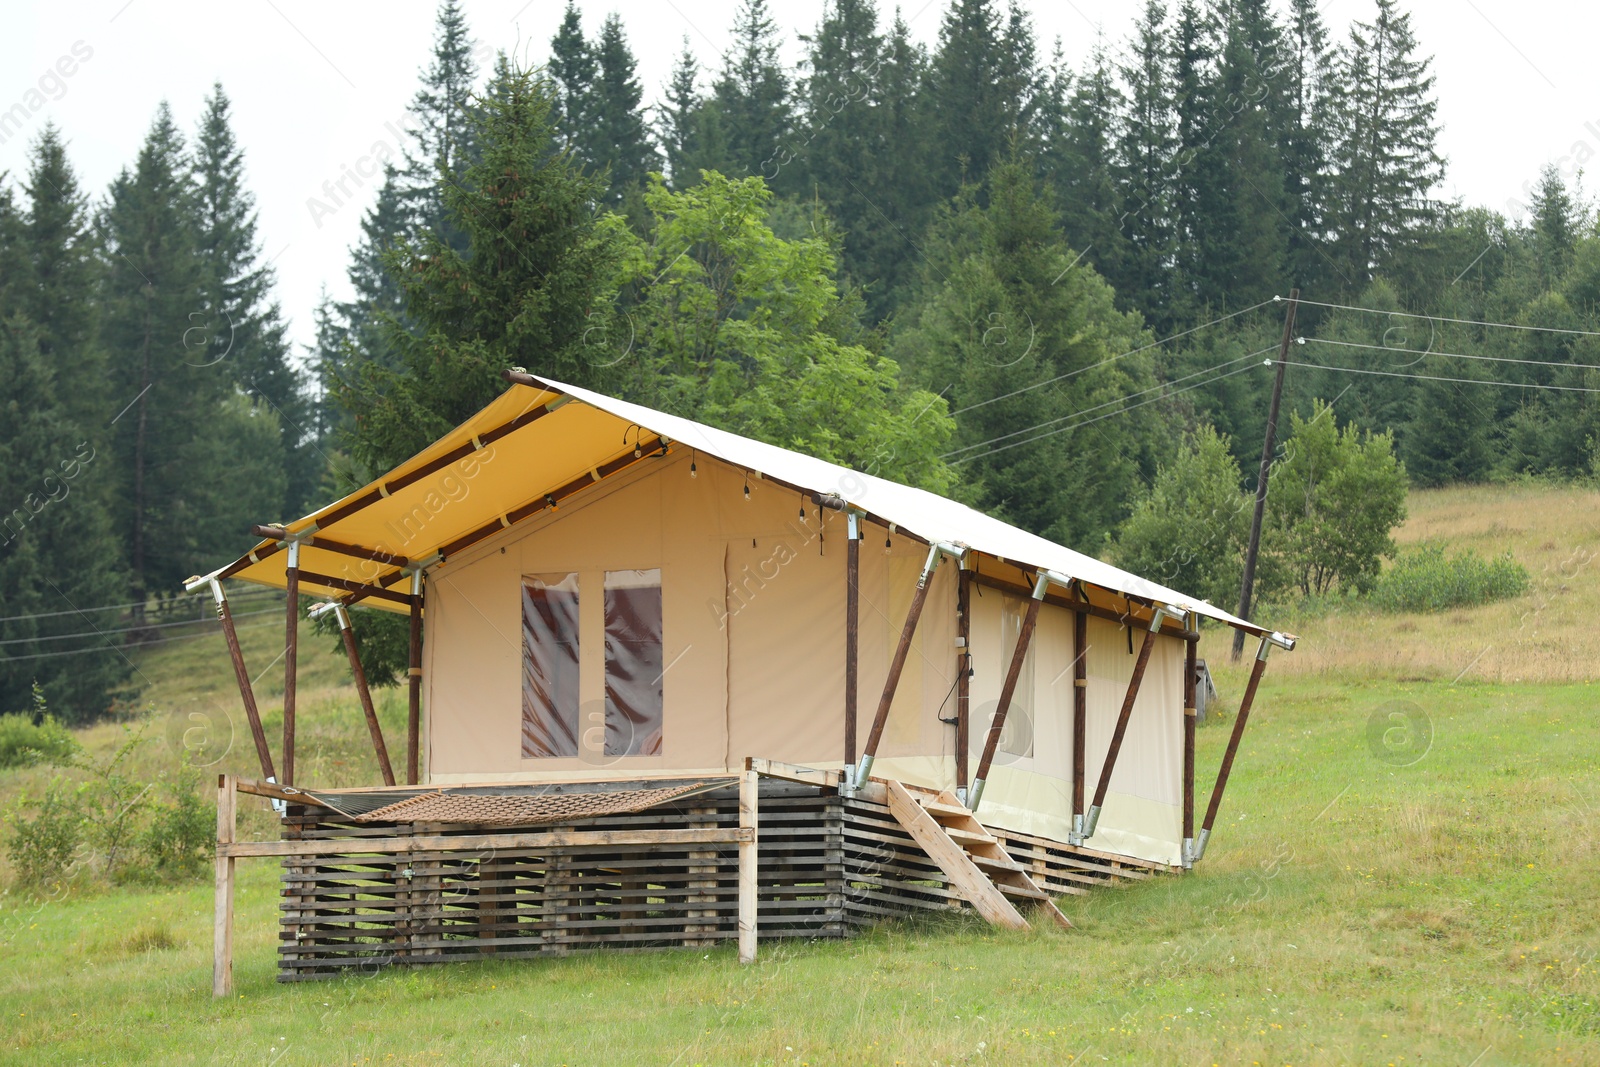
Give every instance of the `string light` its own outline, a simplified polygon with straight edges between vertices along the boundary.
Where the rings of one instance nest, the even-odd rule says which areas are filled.
[[[691,479],[697,478],[697,468],[694,456],[692,455],[690,468],[689,469],[689,475]]]
[[[748,480],[748,472],[746,470],[743,489],[743,494],[745,502],[749,502],[751,497],[750,488]]]

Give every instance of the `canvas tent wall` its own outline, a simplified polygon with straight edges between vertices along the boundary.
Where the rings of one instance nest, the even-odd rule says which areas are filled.
[[[566,780],[726,772],[748,755],[834,768],[844,759],[844,507],[874,521],[861,557],[860,738],[867,725],[930,542],[958,544],[984,580],[971,596],[973,744],[978,745],[1016,637],[1022,601],[992,582],[1025,593],[1034,573],[1047,570],[1074,578],[1078,597],[1105,617],[1090,618],[1083,649],[1074,647],[1072,611],[1053,602],[1042,608],[1010,741],[991,773],[983,802],[985,822],[1064,841],[1071,830],[1073,661],[1084,657],[1088,700],[1083,777],[1096,781],[1132,666],[1135,640],[1156,605],[1262,632],[1225,612],[932,494],[581,389],[522,375],[515,386],[457,430],[367,487],[285,528],[237,562],[197,581],[229,576],[283,586],[282,539],[298,540],[301,590],[403,611],[409,571],[426,571],[423,755],[429,783]],[[1156,642],[1103,813],[1095,846],[1172,864],[1181,861],[1182,641],[1170,623]],[[954,785],[953,683],[956,672],[956,563],[937,569],[905,674],[895,695],[874,772],[916,785]],[[661,726],[659,749],[608,753],[605,741],[607,587],[620,581],[659,582]],[[575,599],[578,746],[562,755],[524,756],[524,603],[530,579]]]

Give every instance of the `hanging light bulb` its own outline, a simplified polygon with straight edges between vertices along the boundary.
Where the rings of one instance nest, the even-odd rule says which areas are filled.
[[[697,477],[697,468],[694,460],[692,458],[689,470],[689,476],[693,479]]]
[[[892,547],[892,535],[895,529],[895,525],[891,523],[888,527],[888,534],[885,541],[884,554],[890,555]]]
[[[743,495],[746,502],[749,502],[751,495],[748,480],[748,472],[746,472],[745,480],[743,488]]]
[[[553,495],[547,493],[546,500],[547,506],[552,510],[557,509],[558,505]]]
[[[802,497],[798,511],[799,519],[802,524],[806,524],[808,520]]]

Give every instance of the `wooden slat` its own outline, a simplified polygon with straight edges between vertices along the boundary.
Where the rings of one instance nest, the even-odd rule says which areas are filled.
[[[642,845],[729,844],[745,840],[748,832],[742,829],[700,829],[637,831],[563,831],[448,837],[425,837],[343,840],[318,840],[239,842],[219,848],[219,852],[236,857],[276,856],[281,857],[332,856],[369,853],[401,853],[425,850],[475,851],[523,848],[563,848]]]
[[[752,757],[747,760],[748,767],[756,773],[764,777],[775,778],[829,788],[836,788],[841,784],[842,772],[837,770],[823,770],[766,759]]]

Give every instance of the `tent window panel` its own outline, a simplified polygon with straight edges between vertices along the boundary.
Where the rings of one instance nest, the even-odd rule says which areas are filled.
[[[611,571],[605,572],[605,756],[652,756],[661,754],[663,711],[663,662],[661,573],[659,569]]]
[[[578,755],[579,695],[579,589],[577,572],[525,576],[522,585],[523,673],[521,755],[525,758],[571,757]]]

